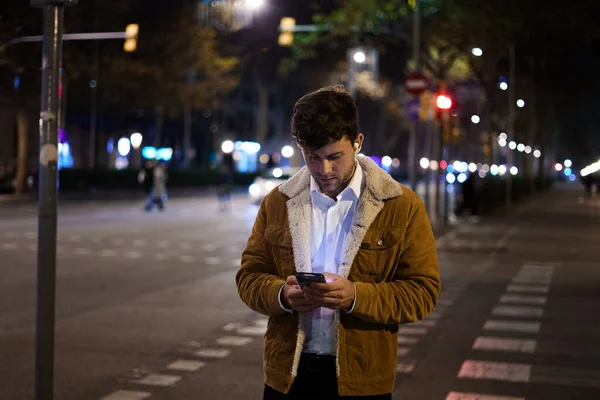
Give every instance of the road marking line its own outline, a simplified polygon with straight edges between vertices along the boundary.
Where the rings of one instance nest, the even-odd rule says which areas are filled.
[[[168,254],[164,253],[158,253],[155,255],[155,259],[160,261],[168,258]]]
[[[472,393],[450,392],[445,400],[525,400],[525,398],[519,397],[500,396],[480,394]]]
[[[211,265],[217,265],[221,263],[221,259],[218,257],[206,257],[204,261],[205,261],[206,264]]]
[[[243,346],[248,344],[253,341],[251,337],[226,336],[224,336],[217,339],[217,343],[221,345],[230,346]]]
[[[403,344],[407,345],[412,344],[416,344],[419,340],[419,338],[415,337],[409,337],[401,335],[399,335],[398,338],[398,344]]]
[[[83,256],[91,254],[91,250],[86,248],[78,248],[74,249],[74,254],[76,255]]]
[[[201,247],[202,250],[205,251],[214,251],[218,248],[217,247],[215,244],[211,244],[210,243],[206,244],[203,244]]]
[[[411,349],[410,347],[398,347],[398,357],[403,357],[407,355],[408,355]]]
[[[229,323],[222,327],[224,328],[221,328],[225,331],[233,331],[238,329],[242,327],[242,324],[233,322],[234,323]]]
[[[184,243],[180,243],[179,246],[182,249],[187,250],[191,249],[191,244],[187,242],[182,242]]]
[[[442,314],[440,313],[432,313],[425,317],[425,320],[436,320],[442,317]]]
[[[508,230],[495,245],[495,250],[499,250],[505,247],[509,239],[517,233],[520,229],[518,226],[514,226]]]
[[[180,257],[179,255],[179,260],[182,262],[186,263],[190,263],[194,262],[194,258],[188,255],[181,255]]]
[[[33,232],[28,232],[24,234],[27,239],[36,239],[37,237],[37,233]]]
[[[551,271],[545,272],[547,271],[525,270],[521,270],[517,273],[516,277],[528,278],[549,279],[553,277],[554,273]]]
[[[172,386],[180,380],[181,380],[181,377],[176,375],[151,374],[137,380],[131,381],[133,382],[146,385],[159,386]]]
[[[416,361],[414,360],[402,360],[398,362],[396,371],[398,372],[396,373],[411,373],[414,369],[416,365]]]
[[[211,358],[215,358],[219,359],[227,357],[230,353],[230,350],[226,349],[208,348],[203,348],[205,349],[200,349],[194,352],[193,354],[200,357]]]
[[[236,333],[240,335],[258,336],[262,336],[266,333],[267,327],[265,326],[247,326],[249,327],[244,327],[237,330]]]
[[[18,245],[15,243],[3,243],[2,245],[2,249],[7,250],[13,250],[18,248]]]
[[[69,240],[73,242],[78,242],[82,240],[82,239],[80,235],[71,235],[68,237],[68,241]]]
[[[437,321],[433,320],[428,320],[424,319],[411,324],[417,326],[432,327],[436,325]]]
[[[196,371],[206,366],[206,363],[202,361],[188,360],[177,360],[168,365],[167,364],[167,369],[171,370],[192,372]]]
[[[425,327],[403,326],[399,329],[398,333],[400,334],[417,335],[425,335],[428,329],[429,328]]]
[[[104,257],[112,257],[116,256],[116,252],[114,250],[106,249],[105,250],[101,250],[100,255]]]
[[[128,258],[134,259],[138,259],[142,257],[142,253],[138,251],[127,251],[126,253],[125,251],[125,256]]]
[[[549,292],[549,286],[533,286],[523,285],[509,284],[506,289],[507,292],[514,293],[531,293],[544,294]]]
[[[132,244],[133,244],[134,247],[143,247],[147,245],[147,242],[145,240],[137,239],[138,240],[134,240]]]
[[[268,326],[268,318],[259,318],[255,320],[254,323],[257,326],[264,326],[264,327]]]
[[[102,241],[102,238],[98,237],[91,237],[90,239],[92,243],[98,244],[99,243]]]
[[[525,333],[538,333],[541,328],[541,324],[538,322],[519,322],[499,320],[489,320],[484,323],[483,330],[490,331],[520,332]]]
[[[157,244],[157,246],[161,248],[165,248],[169,246],[169,242],[167,241],[158,241]]]
[[[508,352],[525,353],[532,354],[535,352],[537,345],[537,341],[530,339],[515,339],[491,337],[483,337],[477,337],[472,347],[475,350],[501,351]]]
[[[523,317],[539,317],[543,316],[544,312],[544,308],[540,307],[526,306],[496,306],[491,313],[495,316]]]
[[[236,259],[232,260],[232,264],[230,264],[234,267],[240,267],[241,265],[241,259],[237,258],[239,259]]]
[[[531,375],[532,366],[526,364],[491,362],[484,361],[466,360],[462,365],[458,375],[459,378],[484,379],[517,382],[529,382]]]
[[[545,305],[547,302],[547,296],[527,296],[519,295],[505,294],[500,297],[500,303],[508,304],[507,303],[530,305]]]
[[[147,398],[151,396],[152,394],[148,392],[133,391],[123,390],[119,390],[101,398],[101,400],[142,400]]]
[[[240,246],[234,245],[233,245],[229,247],[229,251],[232,253],[238,254],[241,255],[243,251],[244,248]]]
[[[512,283],[517,284],[523,284],[544,285],[549,285],[551,282],[551,278],[545,279],[534,278],[536,279],[529,278],[515,277],[512,279]]]

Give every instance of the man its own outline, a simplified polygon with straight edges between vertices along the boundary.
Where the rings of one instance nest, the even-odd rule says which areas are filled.
[[[264,345],[265,399],[335,399],[353,396],[357,398],[391,399],[396,374],[398,325],[422,319],[434,309],[441,289],[434,238],[424,205],[414,192],[401,186],[367,157],[356,157],[365,138],[359,131],[357,110],[353,98],[340,87],[328,87],[304,96],[294,106],[292,121],[292,134],[304,157],[306,166],[288,181],[272,191],[262,202],[236,277],[240,298],[252,309],[270,317]],[[301,290],[294,274],[301,272],[325,273],[327,283],[314,283]]]

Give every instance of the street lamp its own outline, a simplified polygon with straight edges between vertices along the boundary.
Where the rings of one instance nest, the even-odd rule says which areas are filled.
[[[508,84],[505,82],[501,82],[500,84],[499,82],[499,86],[500,90],[505,91],[508,89]]]
[[[291,146],[287,145],[282,148],[281,155],[285,158],[291,158],[294,154],[294,150]]]
[[[353,57],[354,61],[361,64],[365,62],[366,60],[366,56],[364,52],[362,51],[358,51],[354,53]]]
[[[536,158],[540,158],[541,156],[541,151],[539,150],[535,150],[533,153],[534,157]]]
[[[141,146],[143,139],[143,137],[141,133],[136,132],[131,135],[130,140],[132,146],[136,151]]]
[[[120,138],[117,144],[118,153],[123,157],[125,157],[129,155],[131,148],[131,143],[129,138]]]
[[[222,143],[221,149],[223,153],[228,154],[232,152],[234,148],[234,144],[232,141],[228,140],[227,140]]]
[[[472,54],[477,57],[479,57],[483,55],[483,50],[480,48],[477,47],[472,49]]]
[[[516,149],[517,147],[517,143],[513,141],[512,140],[509,144],[509,148],[512,150]]]
[[[569,159],[564,160],[564,163],[563,163],[566,168],[571,168],[572,164],[572,161]]]
[[[481,118],[477,115],[473,115],[471,118],[472,123],[477,124],[480,122]]]
[[[425,157],[420,160],[420,164],[421,168],[426,169],[430,166],[430,161],[426,158]]]
[[[519,108],[523,108],[525,105],[525,101],[522,99],[518,99],[516,103]]]

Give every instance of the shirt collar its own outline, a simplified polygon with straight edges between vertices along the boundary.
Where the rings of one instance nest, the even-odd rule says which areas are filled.
[[[346,193],[354,193],[354,194],[358,200],[361,194],[363,177],[363,171],[360,163],[356,162],[356,168],[352,177],[346,188],[337,196],[337,200],[341,200]],[[310,180],[310,192],[314,200],[314,194],[320,194],[321,196],[325,196],[321,190],[317,183],[311,175]]]

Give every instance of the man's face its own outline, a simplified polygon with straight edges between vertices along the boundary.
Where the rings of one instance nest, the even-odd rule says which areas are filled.
[[[355,166],[355,154],[354,143],[344,137],[341,140],[330,143],[316,150],[301,149],[308,169],[324,194],[332,198],[334,198],[345,189],[352,176]],[[356,141],[359,149],[362,145],[363,135],[359,134]]]

